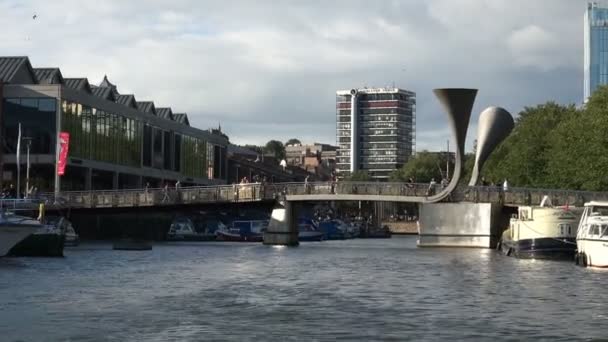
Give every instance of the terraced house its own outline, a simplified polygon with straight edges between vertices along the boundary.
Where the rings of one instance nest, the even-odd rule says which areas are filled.
[[[116,86],[105,77],[99,85],[93,85],[85,78],[68,78],[63,76],[59,68],[32,68],[28,57],[0,57],[0,125],[2,129],[2,179],[5,184],[16,180],[16,157],[19,123],[22,128],[21,157],[21,180],[25,180],[25,152],[29,144],[31,165],[30,172],[31,183],[43,191],[139,188],[148,183],[153,187],[178,181],[185,185],[221,184],[227,181],[227,136],[189,126],[187,113],[174,113],[171,107],[157,107],[153,101],[141,101],[132,94],[121,94]],[[67,165],[63,176],[58,176],[57,165],[59,158],[59,132],[67,132],[70,136]]]

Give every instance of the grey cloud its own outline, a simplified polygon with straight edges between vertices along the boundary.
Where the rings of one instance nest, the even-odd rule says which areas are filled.
[[[106,73],[118,86],[120,91],[189,113],[192,123],[202,128],[215,126],[219,121],[235,142],[262,143],[272,138],[283,140],[296,136],[306,141],[335,142],[335,90],[354,87],[396,85],[416,92],[418,96],[417,114],[418,146],[431,149],[443,148],[448,132],[441,108],[431,94],[432,87],[480,87],[468,140],[470,145],[474,137],[477,114],[488,105],[500,105],[517,114],[524,106],[552,100],[564,103],[579,102],[582,96],[582,21],[584,2],[565,0],[482,0],[376,1],[362,0],[340,1],[205,1],[183,0],[117,1],[37,0],[28,2],[0,1],[0,21],[4,24],[0,34],[3,55],[29,55],[35,66],[59,66],[66,77],[86,76],[96,84]],[[35,22],[30,18],[34,11],[40,16]]]

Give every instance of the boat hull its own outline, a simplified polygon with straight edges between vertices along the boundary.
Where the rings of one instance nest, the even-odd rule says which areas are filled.
[[[576,245],[575,238],[552,238],[548,237],[546,238],[525,239],[515,241],[508,239],[503,239],[500,244],[500,249],[503,254],[524,259],[553,259],[572,260],[576,250]]]
[[[17,244],[9,251],[9,255],[14,256],[48,257],[63,257],[63,253],[65,242],[65,235],[52,233],[44,234],[32,234]]]
[[[597,267],[608,267],[608,240],[592,239],[577,239],[578,252],[575,259],[576,263],[582,266]]]
[[[64,244],[64,246],[67,246],[74,247],[79,245],[80,241],[78,236],[66,236]]]
[[[305,232],[299,232],[298,236],[298,240],[301,242],[320,241],[324,240],[324,235],[326,235],[322,232],[311,231],[307,231]]]
[[[6,225],[0,225],[0,257],[7,255],[12,248],[17,244],[39,229],[39,226],[15,226],[8,224]]]
[[[255,234],[251,235],[244,235],[228,233],[228,232],[219,231],[217,232],[216,233],[216,239],[220,241],[246,242],[261,242],[263,241],[263,237],[264,236]]]

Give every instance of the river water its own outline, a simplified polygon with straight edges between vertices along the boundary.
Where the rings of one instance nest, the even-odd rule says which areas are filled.
[[[159,243],[150,251],[113,251],[108,243],[86,244],[65,250],[66,258],[0,258],[0,341],[205,341],[222,340],[245,341],[328,340],[442,340],[446,339],[571,341],[608,337],[608,272],[577,267],[570,262],[520,260],[503,256],[491,250],[416,248],[416,237],[395,237],[387,240],[358,240],[303,243],[297,248],[266,247],[260,244],[220,243]]]

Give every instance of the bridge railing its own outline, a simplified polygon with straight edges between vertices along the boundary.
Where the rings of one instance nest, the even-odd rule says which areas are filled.
[[[407,196],[426,196],[433,192],[441,190],[441,185],[436,185],[430,188],[429,184],[413,183],[401,183],[359,182],[345,182],[322,182],[300,183],[286,183],[280,184],[286,195],[325,195],[338,194],[361,195]]]
[[[171,205],[205,203],[258,201],[284,198],[287,195],[330,195],[337,194],[360,195],[425,197],[441,191],[442,186],[438,184],[431,186],[427,183],[401,183],[355,182],[342,181],[338,182],[259,183],[171,188],[159,188],[89,191],[72,191],[62,192],[56,199],[53,193],[41,194],[38,198],[48,203],[62,206],[91,208],[98,207],[126,207]],[[608,200],[608,192],[596,192],[548,189],[510,188],[506,190],[499,186],[479,186],[473,187],[463,186],[457,188],[446,201],[489,202],[522,205],[538,205],[546,194],[550,196],[553,205],[581,205],[585,202],[593,200]]]
[[[57,197],[52,193],[43,193],[40,197],[48,203],[76,207],[122,207],[153,206],[200,203],[223,202],[238,202],[255,201],[272,198],[272,191],[264,191],[265,186],[257,183],[228,185],[173,188],[159,188],[112,190],[84,191],[73,191],[63,192]]]
[[[544,189],[546,188],[509,188],[505,189],[501,186],[477,186],[464,188],[461,200],[472,202],[499,202],[508,204],[531,205],[539,205],[545,196],[549,197],[553,205],[574,205],[581,206],[586,202],[594,200],[608,200],[608,192],[598,192],[574,190]]]

